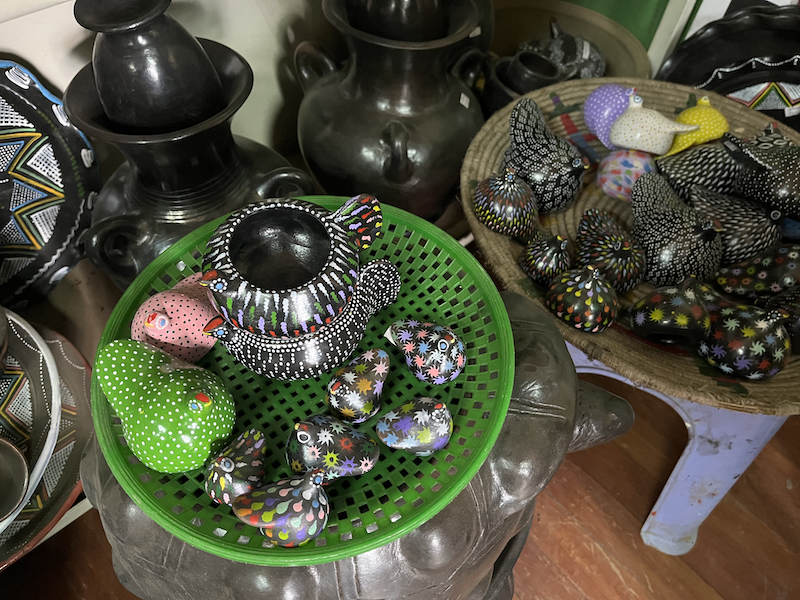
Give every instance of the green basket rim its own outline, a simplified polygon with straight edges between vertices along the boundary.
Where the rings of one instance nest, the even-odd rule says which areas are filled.
[[[510,321],[503,302],[495,285],[480,263],[456,240],[439,228],[417,216],[392,206],[381,205],[387,221],[402,223],[424,234],[457,259],[460,267],[474,278],[498,327],[498,340],[509,360],[501,361],[502,385],[498,383],[491,417],[487,426],[483,444],[471,455],[472,460],[437,498],[416,512],[365,538],[339,547],[312,546],[288,549],[236,548],[215,544],[213,539],[185,523],[172,518],[168,512],[143,489],[137,478],[128,467],[127,461],[118,452],[119,446],[111,429],[111,407],[102,391],[94,370],[91,385],[92,416],[99,445],[115,478],[130,497],[154,522],[186,543],[217,556],[239,562],[263,566],[300,566],[321,564],[349,558],[386,545],[417,528],[440,512],[468,485],[485,461],[498,437],[509,407],[514,378],[514,347]],[[145,268],[124,293],[112,312],[102,334],[97,351],[115,339],[111,331],[127,324],[122,316],[129,308],[125,299],[148,291],[156,277],[179,256],[197,244],[198,237],[207,240],[228,215],[224,215],[196,229],[170,246]],[[338,196],[322,195],[297,197],[330,209],[338,207],[347,198]]]

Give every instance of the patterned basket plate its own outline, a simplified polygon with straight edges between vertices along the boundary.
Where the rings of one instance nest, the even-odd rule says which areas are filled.
[[[357,428],[375,438],[374,426],[381,414],[418,396],[433,396],[446,402],[453,414],[455,428],[449,446],[427,459],[382,447],[378,465],[364,476],[338,479],[326,488],[333,509],[326,532],[307,546],[293,549],[273,548],[256,529],[239,521],[225,504],[215,508],[204,492],[201,470],[175,475],[158,474],[141,464],[126,446],[119,419],[115,417],[95,378],[92,382],[92,410],[99,443],[114,474],[127,493],[157,523],[187,543],[224,558],[259,565],[286,566],[317,564],[351,557],[386,544],[411,531],[440,511],[465,487],[487,457],[502,426],[510,399],[514,370],[513,341],[508,317],[496,288],[478,262],[454,240],[433,225],[388,205],[385,209],[384,234],[361,259],[388,258],[399,267],[403,283],[398,301],[371,319],[357,353],[376,346],[388,350],[393,364],[383,392],[384,409]],[[269,438],[268,480],[276,480],[288,474],[283,448],[295,421],[325,411],[324,394],[331,372],[317,379],[288,382],[269,381],[244,369],[218,344],[199,364],[219,374],[237,401],[237,431],[260,425]],[[453,383],[432,387],[417,380],[405,365],[401,355],[382,335],[388,326],[398,318],[429,320],[448,325],[466,342],[468,360],[464,371]],[[100,348],[114,339],[130,337],[130,321],[138,306],[151,294],[170,288],[179,280],[199,270],[205,245],[220,219],[193,232],[167,250],[140,275],[123,296],[109,320],[100,343]],[[342,199],[322,196],[308,198],[331,210],[340,204]]]

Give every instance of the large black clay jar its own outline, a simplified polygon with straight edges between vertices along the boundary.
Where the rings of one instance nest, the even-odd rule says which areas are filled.
[[[325,17],[346,37],[350,58],[341,69],[322,47],[312,42],[302,42],[295,51],[295,65],[306,96],[301,103],[298,120],[298,138],[306,163],[323,188],[329,193],[349,196],[364,190],[374,194],[383,202],[397,206],[430,220],[437,218],[452,200],[458,183],[461,162],[471,140],[484,122],[480,108],[469,87],[480,67],[480,52],[463,44],[479,23],[479,12],[472,0],[455,0],[444,7],[447,35],[430,41],[407,41],[385,38],[354,27],[349,20],[346,0],[322,0]]]
[[[75,76],[65,92],[65,106],[70,119],[87,134],[116,146],[127,159],[106,182],[97,200],[85,245],[89,259],[123,289],[162,251],[198,226],[243,206],[265,198],[313,193],[315,187],[309,175],[293,167],[275,151],[248,139],[232,136],[231,121],[252,90],[253,72],[244,58],[230,48],[212,41],[192,38],[177,22],[162,14],[170,0],[77,0],[75,16],[83,26],[99,31],[92,61]]]

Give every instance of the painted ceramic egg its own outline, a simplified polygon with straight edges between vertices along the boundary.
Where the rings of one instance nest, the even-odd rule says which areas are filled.
[[[559,235],[546,239],[540,239],[529,242],[519,257],[520,266],[530,279],[539,284],[547,286],[555,276],[569,269],[571,264],[571,259],[567,250],[568,241]]]
[[[711,314],[711,328],[708,338],[700,344],[698,351],[709,364],[717,367],[727,375],[754,380],[766,379],[775,375],[782,370],[789,358],[791,347],[789,335],[784,326],[785,313],[775,310],[767,311],[753,306],[738,305],[723,307]]]
[[[583,114],[585,123],[589,132],[594,134],[606,148],[613,149],[617,148],[610,142],[610,131],[613,124],[627,109],[629,104],[629,95],[633,91],[616,84],[606,84],[598,87],[587,96],[583,106]]]
[[[551,312],[571,326],[586,332],[597,333],[604,331],[613,321],[618,311],[618,301],[616,293],[610,285],[593,266],[588,266],[581,269],[574,269],[563,273],[552,281],[546,294],[545,303]]]
[[[523,178],[517,177],[515,169],[507,167],[504,173],[492,176],[478,183],[474,197],[474,209],[476,217],[487,227],[493,231],[525,241],[531,238],[538,224],[538,213],[533,191]]]
[[[658,286],[677,285],[692,274],[702,281],[711,278],[720,266],[722,255],[722,242],[712,220],[703,217],[680,199],[664,178],[657,174],[649,173],[641,176],[634,185],[631,201],[634,223],[631,234],[639,243],[644,251],[647,265],[645,279]]]
[[[643,280],[646,267],[645,255],[639,244],[608,214],[593,208],[585,212],[578,225],[578,235],[576,239],[576,262],[578,266],[593,265],[607,282],[619,293],[628,292]]]
[[[389,370],[390,359],[387,351],[373,348],[352,360],[348,365],[337,370],[327,386],[326,400],[331,411],[337,418],[355,423],[362,423],[377,413],[382,405],[380,399]]]
[[[210,498],[216,502],[223,503],[230,506],[235,498],[252,490],[262,485],[266,472],[264,457],[266,436],[260,429],[250,429],[237,436],[214,460],[206,469],[205,489]]]
[[[711,323],[705,304],[709,299],[707,294],[715,292],[707,285],[700,282],[694,277],[688,277],[679,285],[658,288],[636,303],[631,310],[631,330],[638,336],[655,342],[695,347],[707,337],[710,331]]]
[[[665,156],[673,155],[692,146],[718,139],[730,129],[729,124],[725,116],[712,106],[708,97],[704,96],[698,100],[696,105],[683,110],[676,118],[676,122],[683,124],[696,125],[697,130],[689,132],[676,134],[671,147]]]
[[[758,254],[744,261],[722,267],[718,271],[716,277],[717,286],[725,292],[730,294],[752,298],[768,298],[796,285],[800,279],[800,245],[790,244],[781,244]]]
[[[795,348],[800,348],[800,286],[794,286],[771,298],[765,305],[765,310],[783,310],[788,315],[784,324],[790,336],[791,345]]]
[[[204,325],[218,314],[210,302],[206,288],[199,284],[202,273],[196,273],[178,282],[172,289],[157,293],[146,300],[137,310],[133,318],[131,328],[131,337],[136,340],[143,341],[185,361],[194,363],[200,360],[215,344],[216,338],[203,334]]]
[[[319,536],[326,527],[330,509],[328,498],[322,487],[324,476],[321,470],[314,470],[301,477],[279,481],[249,492],[236,498],[232,507],[236,516],[246,524],[256,527],[277,546],[289,548],[302,546]]]
[[[326,482],[339,477],[360,475],[372,469],[379,458],[380,450],[377,443],[367,435],[329,415],[315,415],[304,421],[296,422],[286,444],[286,459],[293,472],[301,473],[316,469],[324,470]]]
[[[747,259],[777,244],[782,237],[777,224],[766,208],[753,201],[717,193],[700,186],[693,186],[691,190],[689,204],[705,218],[713,220],[720,234],[723,249],[722,264],[736,263]]]
[[[407,451],[418,456],[428,456],[445,447],[449,441],[453,431],[453,421],[451,413],[445,404],[433,398],[423,397],[417,398],[382,416],[376,425],[376,431],[380,440],[390,448]]]
[[[440,385],[454,380],[462,371],[466,362],[465,345],[455,333],[448,327],[429,322],[422,322],[415,320],[398,320],[387,329],[385,336],[390,342],[403,352],[408,367],[418,379],[427,383]]]
[[[178,473],[200,468],[204,465],[211,454],[220,450],[220,440],[226,440],[232,434],[235,418],[234,399],[216,374],[181,360],[145,343],[132,340],[114,340],[97,354],[94,372],[109,402],[122,422],[125,439],[132,452],[147,466],[159,472]]]
[[[657,170],[655,162],[650,154],[636,150],[627,150],[623,149],[611,152],[601,160],[597,173],[597,186],[608,196],[629,202],[632,188],[638,177],[645,173],[656,172]]]

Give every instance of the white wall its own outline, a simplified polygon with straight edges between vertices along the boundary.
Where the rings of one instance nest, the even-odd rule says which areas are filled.
[[[292,55],[295,45],[304,39],[319,40],[328,47],[341,45],[340,38],[323,17],[319,0],[174,0],[167,12],[193,34],[220,42],[242,54],[252,67],[255,79],[253,91],[234,119],[233,128],[235,132],[285,152],[292,151],[295,146],[297,106],[302,96],[294,75]],[[53,93],[61,93],[78,70],[90,61],[93,33],[83,29],[74,21],[72,1],[50,0],[0,0],[0,55],[12,55],[29,64],[56,88]]]

